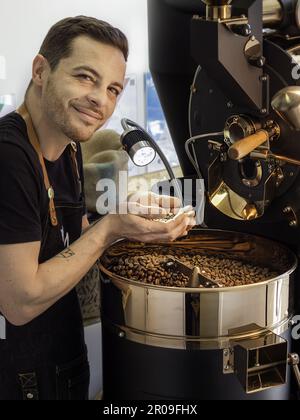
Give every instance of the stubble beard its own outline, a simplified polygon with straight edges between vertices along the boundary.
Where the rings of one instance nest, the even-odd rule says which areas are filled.
[[[89,140],[96,130],[97,130],[101,127],[91,128],[93,127],[86,127],[86,129],[81,129],[73,125],[72,124],[72,116],[68,114],[68,110],[65,109],[57,91],[56,91],[54,83],[53,84],[50,78],[46,87],[44,95],[43,107],[43,111],[46,113],[47,117],[52,123],[55,126],[68,138],[73,141],[85,142]]]

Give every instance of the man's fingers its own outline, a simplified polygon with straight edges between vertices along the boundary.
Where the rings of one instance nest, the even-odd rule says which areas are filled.
[[[167,209],[170,211],[174,210],[174,214],[176,214],[178,210],[182,207],[180,198],[174,197],[173,197],[165,195],[160,195],[152,193],[152,196],[155,201],[159,206]]]
[[[182,207],[174,217],[173,220],[177,220],[179,218],[183,216],[184,217],[195,218],[195,212],[191,206],[186,206],[188,207],[183,208]]]
[[[129,213],[134,215],[141,216],[147,218],[152,218],[154,217],[161,218],[165,217],[168,213],[166,209],[154,205],[152,206],[144,205],[140,203],[130,203],[129,208]]]
[[[149,207],[143,206],[141,206],[141,213],[137,214],[147,219],[164,219],[168,214],[167,210],[160,207],[148,206]]]
[[[165,195],[161,195],[151,192],[147,194],[142,194],[137,202],[129,202],[130,213],[140,215],[147,217],[153,215],[167,215],[170,213],[177,215],[183,213],[187,213],[191,218],[191,212],[193,211],[193,207],[191,206],[182,207],[181,199]]]
[[[130,202],[134,202],[134,200],[139,203],[146,206],[158,205],[158,206],[170,209],[174,208],[178,208],[182,207],[180,199],[176,197],[172,197],[167,195],[163,195],[157,194],[153,192],[146,192],[142,193],[138,193],[130,197],[128,201]]]
[[[196,225],[196,222],[195,217],[190,217],[183,213],[177,215],[171,220],[166,223],[165,222],[166,228],[162,239],[171,242],[182,236],[186,236],[191,229]]]
[[[149,218],[144,216],[139,213],[136,215],[131,215],[132,218],[134,218],[134,223],[139,225],[140,229],[140,233],[138,237],[134,238],[142,242],[151,242],[149,243],[158,242],[172,242],[181,237],[186,236],[191,229],[196,225],[195,212],[191,211],[187,213],[181,210],[180,212],[171,219],[167,221],[155,220],[149,220],[154,218],[153,216]]]
[[[188,235],[189,231],[196,225],[196,221],[194,220],[185,220],[185,223],[184,223],[180,225],[173,231],[175,238],[172,239],[173,241],[177,239]]]
[[[156,203],[150,205],[146,205],[142,203],[135,202],[133,203],[129,203],[128,207],[129,213],[151,219],[163,219],[171,214],[168,208],[161,207]],[[191,218],[195,217],[195,213],[192,206],[186,206],[186,207],[178,209],[177,213],[175,214],[173,218],[170,218],[170,221],[175,220],[180,216],[184,215]]]

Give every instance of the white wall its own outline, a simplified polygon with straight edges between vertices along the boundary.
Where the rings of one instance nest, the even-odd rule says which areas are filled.
[[[128,36],[130,47],[130,54],[127,73],[135,73],[138,77],[138,87],[139,91],[138,108],[142,113],[143,103],[143,84],[142,73],[148,69],[148,55],[147,50],[148,46],[147,27],[147,0],[14,0],[1,0],[0,11],[0,95],[12,93],[16,94],[17,105],[22,102],[25,90],[31,75],[31,63],[51,25],[63,18],[68,16],[85,15],[93,16],[108,22],[120,28]],[[3,81],[3,69],[1,55],[6,61],[6,77]],[[141,122],[142,115],[138,115]]]

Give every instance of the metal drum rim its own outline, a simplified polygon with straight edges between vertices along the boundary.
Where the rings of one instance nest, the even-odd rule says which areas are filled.
[[[294,262],[291,268],[284,273],[274,278],[268,280],[247,285],[238,286],[222,287],[214,289],[208,288],[186,288],[180,287],[162,286],[150,284],[128,279],[124,277],[112,273],[104,267],[100,259],[98,263],[100,271],[113,280],[119,282],[121,281],[126,284],[138,287],[156,290],[186,293],[224,293],[245,291],[247,290],[272,284],[292,274],[296,269],[298,265],[298,261],[296,255],[286,246],[276,241],[255,235],[234,231],[215,229],[193,229],[194,232],[198,231],[212,232],[230,234],[246,235],[252,238],[257,238],[277,245],[286,250],[287,253],[293,258]],[[172,242],[168,243],[159,243],[159,242],[152,245],[172,245]],[[122,240],[112,245],[110,248],[122,242],[131,242],[126,240]],[[153,244],[146,244],[150,246]]]

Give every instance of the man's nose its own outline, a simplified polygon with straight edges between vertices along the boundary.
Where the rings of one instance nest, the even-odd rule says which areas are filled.
[[[88,98],[88,100],[93,107],[100,108],[104,107],[106,105],[108,98],[106,89],[100,88],[102,89],[96,89],[89,93]]]

